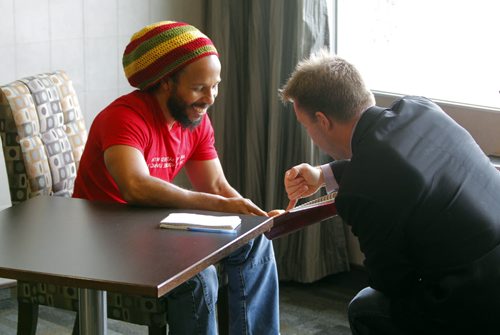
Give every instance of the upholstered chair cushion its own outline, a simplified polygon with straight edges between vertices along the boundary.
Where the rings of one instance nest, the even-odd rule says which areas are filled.
[[[84,117],[80,107],[78,98],[71,80],[64,71],[57,71],[49,75],[52,82],[57,88],[64,118],[65,131],[71,146],[76,167],[78,168],[87,138],[87,131],[85,125]]]
[[[0,132],[4,146],[4,150],[9,180],[12,203],[16,204],[34,196],[42,195],[71,196],[79,162],[86,142],[87,133],[82,112],[71,81],[63,70],[52,73],[27,77],[4,86],[0,87]]]
[[[27,86],[19,81],[0,87],[0,129],[4,146],[4,153],[10,189],[12,204],[14,205],[31,197],[43,194],[50,194],[52,190],[52,180],[49,166],[41,138],[39,120],[32,96]],[[28,161],[29,168],[25,167]]]

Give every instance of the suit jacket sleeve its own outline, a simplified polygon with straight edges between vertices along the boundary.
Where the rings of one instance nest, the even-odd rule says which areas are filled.
[[[345,169],[349,164],[349,160],[336,160],[329,163],[330,167],[332,170],[335,178],[338,184],[339,182],[339,185],[342,177],[342,175]]]

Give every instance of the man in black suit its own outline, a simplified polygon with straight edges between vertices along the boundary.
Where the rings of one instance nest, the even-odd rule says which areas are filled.
[[[316,144],[336,161],[316,167],[306,164],[297,165],[285,173],[285,185],[290,201],[289,209],[301,198],[309,196],[325,186],[328,192],[338,189],[336,203],[338,212],[359,239],[371,285],[359,292],[349,305],[349,321],[353,334],[500,334],[500,174],[468,133],[448,116],[433,102],[423,97],[409,96],[399,99],[389,108],[377,107],[372,93],[367,89],[359,72],[347,61],[323,51],[301,62],[281,91],[283,101],[293,101],[296,117]]]

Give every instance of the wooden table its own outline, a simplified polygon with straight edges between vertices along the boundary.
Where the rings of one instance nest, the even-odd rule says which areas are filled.
[[[40,196],[0,212],[0,277],[78,287],[80,295],[80,329],[82,334],[103,334],[107,333],[106,291],[110,291],[158,297],[162,296],[208,266],[217,262],[242,245],[271,228],[272,220],[264,217],[241,215],[242,223],[236,234],[207,233],[160,229],[159,224],[162,218],[173,212],[179,212],[218,215],[229,214],[204,211],[136,207],[114,203],[91,202],[86,200],[44,196]]]

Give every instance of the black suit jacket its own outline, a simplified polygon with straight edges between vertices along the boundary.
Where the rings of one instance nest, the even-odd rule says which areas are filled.
[[[411,327],[415,329],[442,329],[436,333],[461,333],[471,329],[478,330],[475,325],[484,324],[484,331],[500,334],[500,175],[469,134],[430,100],[420,97],[403,97],[387,109],[372,107],[363,114],[353,133],[351,161],[332,161],[331,166],[339,185],[336,201],[339,214],[352,228],[353,233],[359,238],[361,248],[366,257],[365,264],[371,275],[371,286],[392,298],[394,317],[402,323],[409,324],[415,315],[425,321]]]

